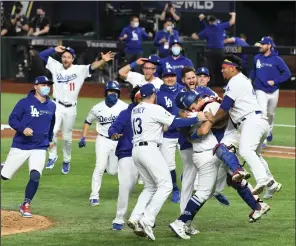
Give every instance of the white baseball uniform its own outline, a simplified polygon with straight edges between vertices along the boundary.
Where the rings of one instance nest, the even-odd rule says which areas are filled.
[[[55,145],[49,152],[49,159],[53,159],[57,158],[57,135],[59,130],[62,129],[63,147],[64,162],[68,164],[71,160],[72,140],[72,132],[76,117],[77,111],[76,104],[77,106],[77,99],[81,88],[85,80],[85,78],[90,77],[90,65],[72,65],[68,69],[64,69],[63,65],[59,62],[51,57],[49,57],[47,62],[46,67],[51,73],[54,84],[53,85],[53,99],[56,104],[56,121],[54,129],[54,136],[53,141]]]
[[[149,83],[153,84],[156,89],[159,89],[160,87],[163,83],[163,81],[157,77],[153,77],[155,78],[150,82],[149,82],[145,80],[145,76],[141,74],[136,72],[133,72],[129,71],[127,77],[125,81],[127,81],[131,83],[133,87],[137,86],[137,85],[141,86],[145,84]]]
[[[213,149],[218,143],[216,138],[210,129],[209,133],[201,137],[201,139],[195,140],[192,141],[193,148],[192,163],[190,159],[188,160],[184,160],[183,165],[185,165],[183,170],[183,174],[181,196],[180,205],[181,213],[185,210],[186,206],[192,195],[195,180],[198,173],[198,178],[195,195],[197,198],[200,204],[204,203],[213,193],[213,192],[217,178],[217,174],[220,163],[220,160],[213,153]],[[208,103],[202,112],[207,112],[211,111],[214,115],[219,108],[220,104],[216,102]],[[200,128],[201,123],[198,123],[189,130],[193,133],[199,126]],[[188,149],[189,153],[192,150]]]
[[[87,117],[86,120],[89,123],[96,121],[96,130],[98,134],[96,140],[96,165],[93,173],[92,180],[92,186],[91,184],[92,191],[90,195],[90,199],[99,199],[99,193],[101,186],[102,181],[102,177],[106,168],[108,173],[112,175],[116,175],[118,168],[118,159],[115,155],[116,146],[118,142],[110,139],[108,135],[108,130],[111,125],[116,119],[121,111],[127,108],[128,104],[119,99],[114,106],[110,107],[106,106],[105,100],[97,104],[92,108]],[[109,164],[107,167],[108,161],[109,158]]]
[[[225,89],[225,94],[223,95],[230,97],[234,102],[233,107],[229,110],[229,114],[234,124],[236,124],[240,133],[239,154],[248,164],[256,180],[257,184],[267,184],[269,180],[273,179],[273,178],[266,162],[261,155],[261,146],[269,131],[269,125],[267,119],[267,117],[262,114],[262,109],[259,105],[253,88],[250,80],[241,73],[240,73],[230,79]]]
[[[133,109],[131,118],[134,135],[133,140],[133,149],[132,154],[135,164],[138,168],[144,183],[144,189],[139,197],[136,205],[131,215],[130,219],[137,222],[140,218],[147,224],[152,227],[155,223],[155,219],[165,201],[168,197],[172,190],[172,185],[170,172],[167,164],[159,149],[159,145],[162,143],[163,137],[163,125],[171,125],[175,117],[158,105],[142,102]]]

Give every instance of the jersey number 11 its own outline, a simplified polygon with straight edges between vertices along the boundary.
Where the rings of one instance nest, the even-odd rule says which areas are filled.
[[[71,82],[69,83],[70,91],[74,91],[75,89],[75,83],[73,82]]]

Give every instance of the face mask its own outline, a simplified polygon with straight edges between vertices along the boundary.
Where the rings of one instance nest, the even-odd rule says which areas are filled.
[[[174,56],[178,56],[180,53],[181,52],[181,48],[179,47],[172,47],[172,52]]]
[[[166,31],[168,31],[172,30],[172,26],[167,26],[166,29]]]
[[[41,96],[47,96],[50,92],[50,87],[46,86],[44,86],[40,88],[40,92]]]
[[[139,26],[139,22],[134,22],[133,26],[135,27],[133,28],[137,28]]]
[[[112,107],[113,106],[117,103],[118,97],[118,95],[114,93],[111,93],[113,94],[109,94],[105,99],[105,102],[108,107]]]

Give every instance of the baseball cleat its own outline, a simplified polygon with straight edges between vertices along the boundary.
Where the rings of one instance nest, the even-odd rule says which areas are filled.
[[[48,161],[46,165],[46,169],[53,169],[54,165],[58,158],[59,157],[56,157],[52,159],[48,159]]]
[[[180,191],[179,190],[175,190],[174,192],[173,190],[171,201],[174,203],[179,203],[180,201]]]
[[[99,199],[90,199],[90,205],[93,206],[98,206],[99,204]]]
[[[112,225],[112,230],[116,231],[120,231],[123,230],[124,226],[124,224],[120,224],[114,223]]]
[[[251,177],[250,173],[244,170],[237,170],[237,172],[236,170],[232,176],[232,181],[235,182],[240,182],[244,179],[246,180],[250,178]]]
[[[257,221],[258,220],[265,214],[270,210],[270,206],[267,204],[263,202],[260,202],[258,203],[260,207],[258,210],[254,210],[249,216],[249,222],[252,223]]]
[[[282,186],[281,184],[275,181],[274,182],[269,188],[268,186],[265,192],[263,197],[264,199],[268,199],[272,198],[272,197],[275,192],[279,192],[281,190]]]
[[[186,240],[190,239],[190,236],[186,235],[185,228],[185,223],[184,223],[180,220],[175,220],[174,222],[169,225],[169,226],[174,233],[179,237]]]
[[[21,216],[25,218],[31,218],[32,216],[31,210],[30,208],[30,204],[28,203],[24,204],[26,205],[21,204],[19,209]]]
[[[148,225],[141,219],[139,221],[139,225],[150,239],[154,241],[155,241],[155,237],[153,233],[152,227]]]
[[[221,194],[215,195],[213,196],[216,198],[220,205],[226,206],[230,206],[230,203],[226,196],[224,196],[224,195],[220,193]]]
[[[196,229],[192,221],[189,221],[185,223],[185,233],[188,235],[195,235],[200,233],[200,231]]]
[[[145,237],[147,236],[146,234],[143,230],[139,225],[138,222],[132,220],[128,220],[127,224],[129,228],[131,228],[135,234],[136,235],[141,237]]]
[[[68,174],[70,170],[70,162],[63,162],[62,171],[63,174]]]
[[[252,193],[253,195],[257,195],[261,194],[266,186],[266,184],[257,184],[253,190]]]
[[[267,141],[270,142],[273,140],[273,135],[271,131],[267,138]]]

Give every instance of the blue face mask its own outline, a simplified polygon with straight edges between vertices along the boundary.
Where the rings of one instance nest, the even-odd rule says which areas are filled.
[[[112,107],[113,106],[117,103],[118,97],[119,96],[115,93],[111,93],[113,94],[109,94],[105,99],[105,102],[108,107]]]
[[[180,55],[181,49],[180,47],[176,46],[174,47],[172,47],[172,52],[174,56],[176,56]]]
[[[46,86],[44,86],[40,88],[40,92],[41,96],[47,96],[50,92],[50,87]]]

